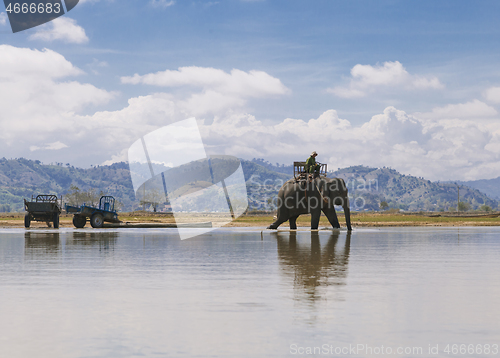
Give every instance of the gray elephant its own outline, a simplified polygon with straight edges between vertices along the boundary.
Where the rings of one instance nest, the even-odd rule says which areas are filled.
[[[268,229],[276,229],[283,223],[288,220],[290,224],[290,229],[297,229],[296,222],[299,215],[311,213],[311,229],[315,230],[318,229],[321,212],[323,212],[328,219],[333,228],[341,228],[335,210],[334,205],[341,205],[344,210],[346,222],[348,230],[352,230],[350,219],[350,212],[348,194],[347,188],[343,179],[337,178],[324,178],[318,177],[311,180],[302,180],[292,179],[286,182],[279,190],[277,201],[278,211],[276,221],[269,226]]]

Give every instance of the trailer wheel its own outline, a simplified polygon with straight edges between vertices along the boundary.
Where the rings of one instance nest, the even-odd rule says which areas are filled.
[[[53,223],[53,227],[57,229],[59,228],[59,214],[57,213],[54,214]]]
[[[104,223],[104,219],[102,214],[98,213],[96,213],[92,215],[91,220],[91,226],[94,228],[102,228]]]
[[[29,228],[30,227],[31,219],[30,214],[28,213],[25,214],[24,222],[25,228]]]
[[[83,228],[86,224],[87,219],[85,216],[75,215],[74,214],[73,221],[73,225],[77,228]]]

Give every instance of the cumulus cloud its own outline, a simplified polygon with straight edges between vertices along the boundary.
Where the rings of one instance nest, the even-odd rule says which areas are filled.
[[[36,32],[29,37],[30,40],[38,40],[50,42],[58,40],[68,43],[74,43],[79,44],[86,43],[90,40],[86,35],[85,30],[77,24],[75,20],[67,17],[59,17],[48,23],[39,27]]]
[[[327,89],[328,92],[343,98],[353,98],[362,97],[378,88],[388,87],[397,88],[402,88],[407,90],[416,89],[439,89],[444,87],[436,77],[429,78],[410,74],[398,60],[394,62],[385,62],[381,65],[374,66],[357,64],[351,70],[351,77],[349,85],[346,87],[339,86]]]
[[[280,80],[262,71],[253,70],[248,72],[234,69],[229,73],[219,69],[193,66],[189,67],[182,67],[177,70],[169,70],[143,75],[126,76],[121,78],[121,82],[125,84],[145,84],[154,86],[171,88],[186,87],[191,89],[190,97],[178,100],[180,108],[193,115],[220,112],[226,109],[244,106],[248,98],[259,98],[286,94],[290,92],[288,88],[284,86]],[[193,92],[198,88],[200,92]]]
[[[0,45],[0,107],[0,149],[5,156],[30,156],[45,161],[71,162],[77,165],[84,165],[125,160],[128,147],[140,137],[161,127],[196,115],[208,154],[226,154],[244,158],[258,157],[282,163],[304,160],[313,149],[319,153],[318,161],[328,163],[330,169],[355,165],[367,165],[375,167],[390,166],[403,172],[432,179],[476,179],[500,176],[500,124],[497,111],[486,103],[476,100],[438,107],[424,113],[408,113],[391,105],[360,124],[354,124],[331,109],[311,119],[285,118],[278,123],[265,121],[246,112],[245,102],[252,98],[288,94],[288,89],[277,79],[263,72],[234,70],[229,73],[215,69],[188,67],[141,76],[137,75],[122,78],[123,83],[146,84],[168,89],[183,88],[179,93],[157,93],[130,98],[126,106],[118,110],[83,113],[83,109],[107,103],[113,98],[114,94],[89,84],[78,82],[75,77],[83,73],[59,54],[50,50],[41,51]],[[385,83],[382,79],[374,78],[371,83]],[[399,81],[396,75],[390,82]]]
[[[61,55],[53,51],[46,49],[41,51],[4,45],[0,45],[0,77],[2,81],[0,88],[0,132],[1,146],[16,146],[21,145],[28,134],[32,145],[44,147],[36,142],[50,143],[58,140],[50,140],[49,136],[71,135],[77,129],[72,120],[74,113],[79,111],[88,106],[104,104],[113,98],[114,94],[89,84],[78,82],[70,78],[80,75],[82,71],[74,66]]]
[[[150,2],[151,6],[159,8],[166,8],[171,6],[175,4],[175,1],[171,0],[151,0]]]
[[[431,112],[427,113],[419,113],[420,117],[425,118],[453,118],[451,119],[460,118],[482,118],[493,117],[497,115],[498,113],[496,109],[476,99],[467,103],[451,104],[447,105],[443,107],[434,108]]]
[[[365,123],[355,126],[345,119],[341,119],[335,110],[326,111],[317,118],[305,121],[300,119],[286,119],[275,125],[266,125],[250,115],[234,113],[222,118],[217,118],[211,125],[202,125],[204,137],[209,147],[213,146],[227,154],[245,157],[262,157],[274,161],[291,163],[296,160],[303,159],[314,149],[319,153],[318,160],[329,164],[329,168],[335,168],[356,165],[366,165],[376,167],[389,166],[409,174],[420,176],[435,180],[442,179],[473,179],[500,176],[500,124],[490,121],[482,122],[477,120],[448,118],[445,111],[439,118],[436,110],[424,119],[389,106],[381,114],[375,115]]]
[[[3,109],[0,115],[0,150],[6,155],[30,157],[31,153],[36,153],[36,159],[53,161],[56,154],[59,161],[70,162],[80,165],[98,164],[113,159],[123,159],[127,148],[140,136],[166,125],[195,115],[201,118],[212,118],[214,113],[224,113],[241,108],[249,98],[282,93],[287,91],[280,81],[262,72],[256,71],[246,72],[235,70],[230,73],[218,70],[200,70],[201,74],[216,73],[215,79],[206,75],[201,83],[184,79],[186,75],[193,76],[188,70],[179,69],[178,82],[159,82],[163,85],[190,86],[179,94],[159,93],[131,98],[123,109],[112,111],[100,111],[83,114],[83,109],[88,113],[92,106],[107,104],[116,94],[79,81],[74,78],[84,73],[56,52],[47,49],[43,51],[0,45],[0,76],[3,82],[0,88],[0,105]],[[58,140],[71,148],[56,151]],[[90,67],[99,67],[108,65],[96,60]],[[269,88],[258,83],[259,79],[263,79]],[[151,78],[145,75],[139,82]],[[61,141],[61,134],[65,139]]]
[[[131,84],[137,84],[141,83],[151,85],[166,87],[173,87],[188,86],[199,87],[205,89],[211,89],[220,93],[241,95],[247,97],[260,97],[268,95],[278,95],[287,93],[289,90],[282,84],[280,80],[267,74],[266,72],[253,70],[248,72],[234,69],[229,73],[219,69],[192,66],[190,67],[181,67],[177,70],[168,70],[150,74],[142,75],[135,74],[134,76],[121,78],[122,83]]]

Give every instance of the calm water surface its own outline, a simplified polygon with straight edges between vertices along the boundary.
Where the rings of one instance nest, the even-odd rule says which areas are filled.
[[[499,357],[500,333],[500,228],[389,228],[385,229],[357,229],[349,236],[346,231],[263,232],[255,229],[224,229],[184,241],[180,241],[174,230],[37,230],[26,231],[14,229],[0,231],[0,357],[272,357],[315,356]],[[449,354],[444,351],[447,344],[474,344],[471,354]],[[485,345],[491,345],[490,354],[484,354]]]

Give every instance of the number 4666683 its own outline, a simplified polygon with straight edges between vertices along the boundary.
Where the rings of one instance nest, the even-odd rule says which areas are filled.
[[[9,3],[6,9],[6,12],[11,13],[17,13],[15,14],[22,13],[26,14],[29,13],[33,14],[37,13],[39,14],[46,13],[55,13],[57,14],[61,12],[61,3],[53,3],[48,2],[46,3]]]
[[[447,344],[444,350],[444,354],[445,353],[453,355],[477,354],[491,355],[495,355],[499,353],[499,348],[498,344],[475,344],[477,345],[471,344],[468,345],[464,344]]]

